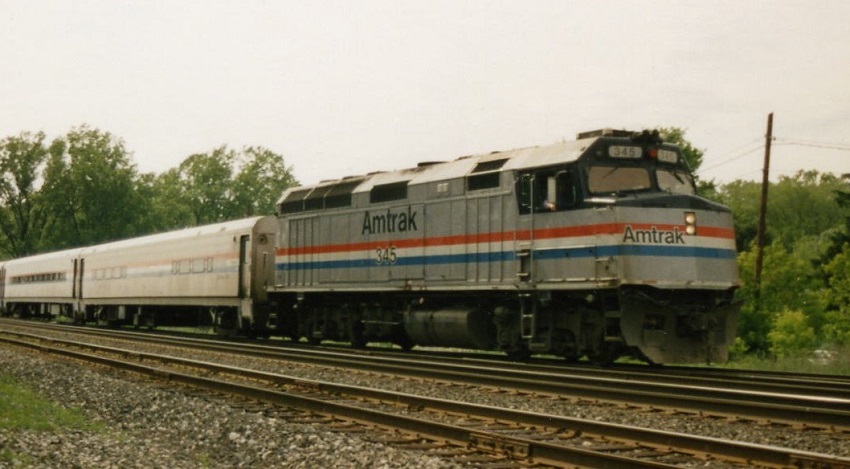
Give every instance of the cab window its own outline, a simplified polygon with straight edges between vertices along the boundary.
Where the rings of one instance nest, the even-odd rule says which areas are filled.
[[[589,168],[588,177],[588,187],[590,192],[594,194],[612,194],[622,192],[646,190],[652,187],[649,170],[642,167],[618,166],[604,166],[598,165]]]
[[[550,169],[541,171],[522,173],[517,180],[517,193],[519,208],[521,214],[563,211],[575,207],[579,201],[578,189],[574,177],[574,171],[570,169],[564,169],[554,170]]]
[[[656,173],[660,190],[674,194],[695,195],[695,190],[694,181],[689,173],[685,171],[673,169],[663,169],[659,168]]]

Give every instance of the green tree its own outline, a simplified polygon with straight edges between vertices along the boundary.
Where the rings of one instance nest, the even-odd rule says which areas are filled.
[[[45,169],[44,186],[46,192],[46,201],[56,218],[56,222],[51,231],[51,243],[54,248],[87,245],[133,236],[140,231],[139,221],[141,212],[145,209],[144,201],[139,198],[136,189],[136,169],[122,141],[109,133],[84,126],[70,130],[65,137],[55,140],[50,148],[50,157]]]
[[[812,351],[816,344],[815,334],[813,328],[808,325],[806,316],[803,312],[794,310],[784,310],[777,315],[772,328],[768,335],[771,345],[771,351],[775,356],[782,357],[794,356]]]
[[[845,246],[850,240],[850,191],[845,190],[846,183],[834,191],[835,200],[837,207],[837,211],[843,222],[828,233],[829,239],[829,245],[822,255],[820,260],[822,264],[827,264],[836,256],[840,253],[845,250]]]
[[[764,352],[770,351],[769,332],[779,314],[786,310],[800,311],[808,317],[818,317],[824,311],[823,284],[813,263],[778,243],[765,247],[760,296],[755,286],[755,250],[740,252],[738,260],[742,285],[737,297],[744,302],[739,317],[738,333],[751,351]]]
[[[232,183],[233,165],[236,159],[236,153],[225,146],[221,146],[208,153],[193,154],[183,161],[178,168],[179,183],[182,190],[182,199],[192,214],[194,225],[201,225],[236,218],[234,208]]]
[[[769,201],[767,219],[769,224],[768,230],[773,233],[773,239],[790,247],[800,240],[810,236],[818,236],[842,224],[842,217],[836,202],[836,191],[843,187],[843,183],[834,175],[815,171],[800,171],[790,177],[783,176],[769,188]]]
[[[742,251],[754,244],[756,238],[759,215],[759,203],[761,191],[759,183],[738,180],[721,186],[718,192],[720,202],[731,209],[733,216],[737,250]]]
[[[835,345],[843,345],[850,344],[850,243],[845,243],[840,251],[824,267],[829,288],[825,290],[826,300],[829,305],[829,310],[825,315],[823,330],[824,341]]]
[[[194,218],[188,205],[184,204],[178,170],[172,169],[159,175],[148,173],[142,174],[137,180],[137,191],[140,198],[148,202],[146,211],[141,214],[140,225],[143,229],[142,233],[153,233],[167,231],[186,227],[194,225]]]
[[[836,191],[843,185],[835,176],[814,171],[801,171],[790,177],[784,176],[780,177],[778,182],[770,184],[766,219],[767,229],[765,235],[766,243],[780,242],[790,249],[801,240],[810,237],[820,238],[825,233],[830,233],[841,224],[842,218],[836,204]],[[737,246],[739,250],[747,249],[756,238],[760,207],[761,193],[761,183],[738,180],[722,186],[719,191],[719,201],[730,208],[734,216]]]
[[[246,147],[240,153],[222,145],[208,153],[194,154],[184,160],[175,173],[169,172],[162,176],[163,183],[160,189],[169,193],[175,186],[180,188],[179,200],[190,210],[192,224],[203,224],[257,215],[274,213],[275,204],[284,189],[297,183],[281,155],[262,147]],[[178,210],[171,209],[172,216],[182,217]]]
[[[0,219],[0,250],[9,256],[18,257],[37,252],[41,246],[42,234],[50,214],[41,202],[41,189],[38,184],[42,169],[47,160],[48,150],[45,144],[45,135],[42,131],[37,133],[23,132],[18,135],[5,138],[0,143]]]
[[[283,156],[262,147],[247,147],[240,153],[239,160],[241,166],[233,181],[234,195],[234,201],[239,214],[244,217],[274,213],[276,203],[284,190],[297,184],[290,167],[285,166]]]

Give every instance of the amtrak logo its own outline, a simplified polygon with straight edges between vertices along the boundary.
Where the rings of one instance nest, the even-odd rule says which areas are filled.
[[[628,243],[653,244],[666,244],[670,245],[685,244],[684,237],[684,232],[680,231],[676,226],[672,231],[664,230],[657,230],[655,226],[648,230],[636,230],[627,224],[624,231],[623,242]]]
[[[418,212],[412,210],[411,207],[407,207],[407,212],[403,211],[399,213],[393,213],[388,209],[385,213],[373,215],[367,210],[364,215],[361,234],[367,235],[398,232],[417,231],[418,229],[416,219]]]

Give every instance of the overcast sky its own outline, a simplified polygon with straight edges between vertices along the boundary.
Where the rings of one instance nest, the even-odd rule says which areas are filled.
[[[122,138],[141,171],[160,173],[178,165],[186,156],[219,147],[263,146],[283,155],[301,183],[416,165],[420,161],[450,160],[460,156],[573,140],[577,132],[604,127],[640,129],[662,126],[683,127],[690,142],[706,152],[700,177],[719,181],[760,180],[767,115],[775,112],[772,175],[790,175],[800,168],[850,174],[850,3],[846,1],[456,1],[251,1],[0,0],[0,139],[24,131],[43,131],[52,139],[83,123]]]

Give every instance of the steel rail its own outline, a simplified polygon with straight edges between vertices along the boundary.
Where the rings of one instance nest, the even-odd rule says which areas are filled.
[[[4,342],[30,347],[45,353],[50,353],[109,367],[132,372],[219,393],[226,393],[250,399],[355,421],[397,429],[412,433],[421,437],[467,448],[471,445],[477,449],[514,457],[521,457],[534,462],[559,466],[578,465],[589,467],[629,468],[640,467],[659,469],[670,469],[678,466],[653,461],[639,460],[627,457],[579,448],[564,446],[517,437],[510,437],[490,432],[426,420],[284,392],[146,366],[139,363],[113,359],[97,355],[0,338]],[[134,352],[127,355],[138,355]]]
[[[363,354],[352,355],[344,352],[239,343],[235,344],[206,339],[186,339],[122,331],[120,335],[151,343],[187,346],[224,353],[232,353],[327,366],[345,367],[383,373],[402,374],[424,378],[449,380],[459,382],[580,398],[596,401],[636,404],[654,408],[685,409],[704,414],[738,418],[762,419],[794,426],[819,426],[850,432],[850,400],[846,397],[817,397],[700,386],[681,385],[673,383],[657,383],[647,380],[598,377],[558,372],[544,373],[462,363],[447,363]],[[95,335],[113,335],[110,331],[94,330]]]
[[[642,376],[660,383],[716,387],[739,390],[824,397],[841,397],[850,395],[850,377],[833,375],[728,369],[706,367],[678,366],[652,367],[644,365],[617,364],[607,367],[565,363],[561,360],[537,358],[522,363],[505,361],[504,357],[481,353],[408,351],[404,352],[374,348],[366,350],[331,345],[324,348],[346,354],[360,356],[431,360],[438,358],[446,363],[477,364],[493,368],[501,368],[510,371],[520,368],[525,371],[598,376],[626,380],[632,380]],[[175,337],[161,332],[139,332],[93,329],[86,329],[87,333],[103,334],[108,336],[130,334],[136,337],[140,336]],[[197,334],[178,334],[179,339],[210,340],[208,336],[199,339]],[[274,348],[303,349],[299,343],[280,344]],[[67,326],[44,324],[45,327],[67,328]],[[311,351],[322,346],[310,346]],[[254,345],[264,345],[253,340]]]
[[[433,409],[442,412],[513,422],[525,425],[564,429],[585,434],[599,435],[607,439],[639,443],[661,449],[692,454],[707,454],[719,456],[728,461],[783,467],[815,467],[850,468],[850,459],[783,448],[724,440],[594,421],[459,402],[363,387],[324,382],[188,359],[133,351],[58,339],[30,337],[64,346],[83,347],[98,351],[132,357],[136,360],[150,360],[179,366],[196,368],[271,383],[277,386],[292,386],[311,389],[327,394],[348,396],[395,403],[418,409]],[[534,449],[524,439],[510,440],[501,435],[487,435],[476,429],[475,435],[466,434],[460,443],[496,441],[501,449],[512,448],[512,456]],[[62,349],[8,339],[2,339],[9,342],[62,354],[69,354]],[[375,420],[368,421],[422,433],[426,431]],[[183,375],[184,374],[156,369],[159,376]],[[325,408],[311,405],[303,408],[328,414]],[[333,411],[329,413],[356,419],[362,418],[352,414]],[[129,365],[134,370],[138,367],[148,370],[153,368],[134,363]],[[70,352],[71,356],[86,355],[79,352]]]

